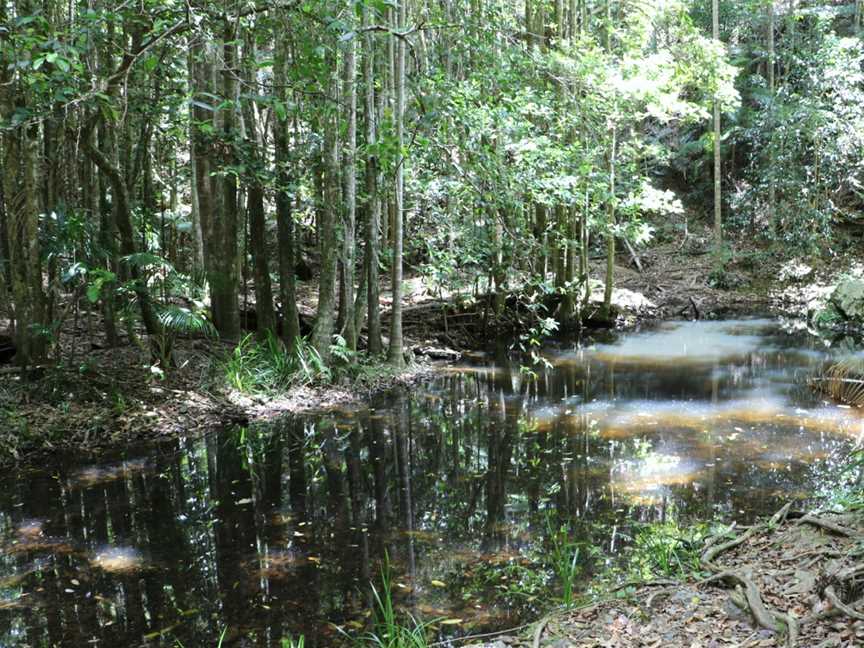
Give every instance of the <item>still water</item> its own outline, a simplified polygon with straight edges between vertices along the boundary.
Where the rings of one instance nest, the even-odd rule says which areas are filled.
[[[823,402],[804,382],[827,358],[825,348],[768,320],[667,323],[651,330],[587,345],[561,345],[545,350],[546,365],[533,367],[534,376],[503,359],[450,368],[407,393],[390,394],[364,407],[278,421],[248,429],[214,430],[210,435],[121,450],[101,458],[65,456],[35,471],[0,477],[0,646],[215,646],[225,630],[224,646],[278,646],[282,637],[305,635],[309,647],[336,646],[345,632],[361,633],[368,620],[370,580],[377,581],[384,555],[389,556],[397,601],[421,618],[447,618],[444,631],[465,633],[507,627],[543,608],[548,531],[566,522],[586,547],[584,574],[625,552],[640,525],[655,521],[746,520],[772,511],[789,498],[806,499],[837,479],[837,465],[864,428],[859,412]]]

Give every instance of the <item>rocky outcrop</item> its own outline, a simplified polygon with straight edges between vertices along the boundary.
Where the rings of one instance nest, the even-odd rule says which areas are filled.
[[[860,323],[864,323],[864,279],[852,277],[844,277],[838,284],[831,296],[829,300],[829,305],[834,308],[843,319]]]

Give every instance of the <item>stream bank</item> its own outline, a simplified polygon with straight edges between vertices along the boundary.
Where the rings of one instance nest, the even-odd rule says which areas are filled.
[[[771,518],[750,526],[730,527],[704,543],[701,560],[704,571],[678,580],[663,579],[632,585],[604,599],[552,613],[532,625],[523,635],[508,635],[479,644],[471,643],[472,648],[639,648],[719,648],[729,646],[744,648],[851,648],[864,643],[864,514],[860,504],[852,511],[841,514],[825,512],[807,514],[791,511],[788,504]]]
[[[503,347],[519,347],[519,335],[534,324],[537,313],[521,299],[514,299],[510,316],[496,321],[490,310],[490,301],[464,294],[441,295],[417,276],[407,279],[404,316],[405,343],[412,361],[404,372],[393,372],[384,365],[370,365],[337,382],[297,384],[286,392],[247,396],[225,385],[219,367],[231,353],[231,346],[215,340],[178,339],[176,346],[177,367],[166,373],[153,370],[144,353],[132,344],[109,349],[99,334],[99,322],[87,322],[86,330],[67,326],[60,334],[61,357],[55,364],[32,370],[24,376],[10,365],[0,365],[0,465],[61,448],[99,451],[114,444],[141,441],[267,418],[283,413],[295,413],[366,400],[374,393],[411,385],[434,372],[436,366],[468,357],[481,358],[494,349],[495,341],[506,335],[511,341]],[[630,331],[647,323],[678,318],[697,319],[776,314],[798,319],[804,326],[815,311],[825,303],[843,272],[864,273],[864,265],[846,257],[809,265],[795,259],[781,261],[755,250],[742,252],[720,266],[704,241],[695,238],[656,246],[641,256],[638,270],[633,264],[616,266],[616,288],[613,295],[614,322],[595,322],[591,317],[602,300],[602,285],[592,281],[592,303],[587,316],[596,325]],[[311,280],[300,290],[301,312],[310,321],[317,299]],[[557,316],[558,299],[551,300],[545,315]],[[591,267],[591,277],[603,276],[600,263]],[[382,301],[387,304],[388,294],[382,285]],[[385,331],[388,313],[384,312]]]

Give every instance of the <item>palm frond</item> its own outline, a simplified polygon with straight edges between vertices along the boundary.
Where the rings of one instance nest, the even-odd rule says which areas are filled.
[[[161,308],[158,314],[158,318],[164,328],[174,333],[187,334],[199,334],[209,337],[215,337],[217,334],[215,327],[202,313],[196,312],[188,308],[170,304]]]
[[[854,357],[844,359],[827,366],[818,374],[810,379],[810,385],[817,390],[835,401],[857,407],[864,407],[864,358]]]

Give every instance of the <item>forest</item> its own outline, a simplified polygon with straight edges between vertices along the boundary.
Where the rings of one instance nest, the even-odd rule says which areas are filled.
[[[859,409],[864,402],[864,0],[0,0],[0,467],[0,646],[132,645],[427,648],[433,646],[852,646],[864,641],[864,439]]]

